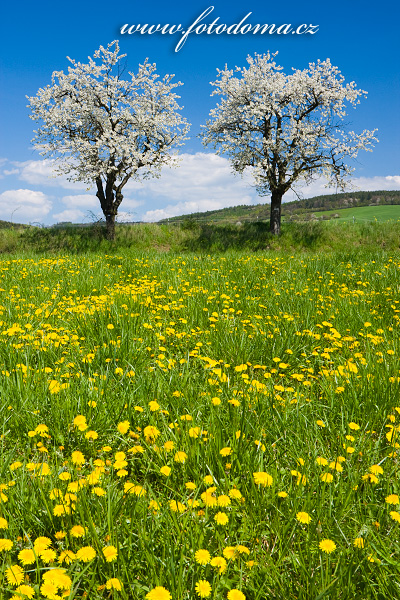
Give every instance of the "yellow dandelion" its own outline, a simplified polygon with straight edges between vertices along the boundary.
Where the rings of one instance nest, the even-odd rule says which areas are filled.
[[[187,459],[187,455],[186,453],[182,451],[177,451],[179,452],[176,452],[174,457],[174,461],[180,463],[185,463],[186,459]]]
[[[118,431],[122,434],[126,434],[130,428],[130,422],[126,420],[127,421],[120,422],[117,427]]]
[[[73,453],[72,451],[71,459],[73,463],[77,465],[81,465],[84,464],[85,460],[85,458],[82,452],[78,451],[74,451]]]
[[[81,548],[77,551],[76,556],[77,560],[80,560],[84,562],[89,562],[95,558],[96,556],[96,551],[90,546],[86,546]]]
[[[170,593],[167,589],[162,586],[156,586],[156,587],[152,589],[149,593],[146,594],[146,599],[149,600],[171,600],[172,597]]]
[[[228,516],[226,513],[222,512],[217,512],[215,516],[214,517],[215,522],[219,525],[224,526],[228,524],[229,520]]]
[[[355,431],[360,429],[360,427],[357,423],[353,422],[350,422],[348,425],[350,429]]]
[[[229,591],[227,595],[228,600],[246,600],[246,598],[244,594],[239,590],[234,588]]]
[[[112,578],[108,580],[107,579],[106,585],[105,583],[106,589],[110,590],[114,589],[117,591],[121,591],[122,589],[122,582],[117,578]]]
[[[200,580],[196,583],[195,588],[196,594],[201,598],[207,598],[211,595],[211,591],[212,589],[210,583],[206,580]]]
[[[102,550],[104,556],[107,562],[112,562],[116,560],[118,555],[118,551],[117,550],[114,546],[110,545],[105,547]]]
[[[311,522],[311,518],[309,514],[306,512],[301,512],[303,511],[296,513],[296,518],[300,523],[304,524],[308,524]]]
[[[60,554],[58,558],[58,562],[62,564],[64,561],[67,565],[70,564],[75,560],[76,560],[76,554],[69,550],[65,550],[60,553]]]
[[[385,498],[386,503],[396,505],[400,503],[399,498],[400,497],[396,494],[391,494]]]
[[[0,552],[4,551],[8,551],[12,549],[13,545],[13,544],[12,540],[6,539],[0,539]]]
[[[319,544],[319,548],[325,553],[329,554],[336,550],[336,545],[332,540],[328,539],[322,539]]]
[[[79,525],[78,525],[71,527],[70,532],[71,536],[74,537],[79,538],[84,536],[86,532],[85,528]]]
[[[365,540],[361,537],[356,537],[358,538],[355,538],[353,543],[355,547],[360,549],[364,548],[365,544]]]
[[[15,591],[17,595],[16,598],[18,598],[18,600],[21,600],[21,595],[26,597],[30,599],[34,597],[35,593],[34,589],[29,585],[23,584],[17,587]]]
[[[17,586],[21,584],[23,582],[24,578],[24,572],[22,568],[18,565],[13,565],[9,567],[8,567],[5,572],[5,576],[7,581],[10,585]]]
[[[210,555],[209,551],[208,551],[204,549],[200,549],[196,551],[195,555],[195,559],[197,563],[201,565],[205,565],[209,563],[211,559],[211,555]]]
[[[21,563],[23,565],[29,565],[35,563],[36,559],[36,555],[33,549],[22,549],[18,554],[18,559]]]
[[[253,475],[256,485],[261,485],[264,487],[269,486],[267,487],[272,486],[273,480],[272,476],[265,472],[254,472]]]
[[[331,483],[333,480],[333,475],[330,473],[322,473],[320,477],[323,482],[327,483]]]
[[[210,564],[213,567],[218,568],[220,574],[224,573],[227,567],[227,563],[225,559],[225,558],[217,556],[211,559]]]

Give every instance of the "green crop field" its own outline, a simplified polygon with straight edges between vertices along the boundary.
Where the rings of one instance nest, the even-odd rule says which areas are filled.
[[[227,254],[147,253],[126,249],[118,252],[3,257],[0,266],[1,457],[0,504],[0,595],[3,600],[33,598],[187,600],[197,598],[240,600],[381,599],[400,597],[400,499],[398,440],[400,428],[399,296],[400,256],[386,252],[297,256],[293,254],[232,252]]]

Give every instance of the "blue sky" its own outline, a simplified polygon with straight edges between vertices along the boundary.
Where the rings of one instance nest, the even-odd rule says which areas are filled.
[[[71,0],[67,3],[41,2],[9,2],[3,7],[0,29],[0,219],[51,225],[59,221],[89,221],[101,212],[93,189],[51,176],[52,166],[33,149],[30,142],[35,124],[30,120],[25,95],[35,95],[38,89],[50,82],[52,71],[68,69],[67,55],[83,62],[100,46],[119,38],[122,51],[127,54],[128,69],[133,70],[147,57],[156,64],[159,74],[172,73],[185,84],[180,90],[185,117],[192,123],[190,138],[181,150],[182,162],[178,169],[165,171],[160,179],[128,183],[120,210],[122,219],[139,220],[157,220],[163,217],[239,204],[258,203],[269,198],[259,199],[250,181],[233,175],[227,160],[204,148],[197,136],[215,102],[209,81],[216,79],[216,67],[244,65],[248,54],[279,51],[277,61],[290,73],[291,67],[304,68],[312,61],[328,58],[339,67],[347,81],[355,81],[358,87],[368,91],[368,96],[348,118],[354,131],[378,128],[379,142],[372,153],[361,152],[355,165],[354,186],[358,189],[400,189],[400,74],[397,25],[400,13],[397,3],[350,0],[345,3],[297,2],[212,2],[136,2],[121,0],[117,2]],[[218,23],[232,25],[251,12],[247,22],[254,24],[311,24],[320,26],[316,35],[191,35],[179,52],[174,52],[181,35],[120,35],[120,28],[125,24],[181,24],[186,30],[209,5],[215,8],[203,22],[210,23],[219,16]],[[320,179],[299,191],[305,197],[328,192]]]

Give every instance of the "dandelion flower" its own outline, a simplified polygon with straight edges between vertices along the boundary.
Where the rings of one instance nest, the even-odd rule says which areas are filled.
[[[157,586],[151,590],[146,596],[147,600],[171,600],[172,597],[170,593],[167,589],[162,586]]]
[[[160,473],[165,476],[167,477],[169,476],[171,472],[171,468],[170,467],[165,465],[166,466],[161,467],[160,469]]]
[[[296,514],[296,518],[300,523],[304,524],[308,524],[311,522],[311,518],[309,514],[306,512],[299,512]]]
[[[383,468],[379,465],[372,465],[369,469],[371,473],[372,473],[375,475],[379,475],[384,473]]]
[[[234,488],[228,492],[228,495],[233,499],[239,500],[242,498],[242,494],[241,493],[238,489]]]
[[[96,551],[90,546],[85,546],[78,550],[76,554],[76,558],[84,562],[88,562],[94,559],[96,555]]]
[[[385,498],[386,503],[395,505],[399,504],[399,496],[396,494],[391,494]]]
[[[323,482],[330,483],[333,481],[333,475],[330,473],[322,473],[320,477]]]
[[[60,553],[58,560],[58,562],[62,564],[64,561],[67,565],[72,563],[76,558],[76,556],[72,551],[68,550],[65,550]]]
[[[288,493],[284,491],[279,491],[281,492],[278,492],[277,496],[280,498],[284,498],[288,497]]]
[[[57,555],[55,551],[50,548],[40,551],[39,555],[42,561],[46,564],[48,564],[52,562],[56,559]]]
[[[50,600],[53,600],[60,597],[57,594],[58,590],[58,587],[53,583],[49,582],[45,582],[41,585],[40,590],[41,594],[46,598]]]
[[[114,546],[110,545],[105,547],[102,550],[104,556],[107,562],[111,562],[117,559],[118,554],[117,550]]]
[[[148,426],[144,428],[143,433],[145,437],[146,441],[151,442],[157,439],[157,438],[160,434],[160,432],[156,427],[152,426]]]
[[[336,550],[336,545],[332,540],[328,539],[322,539],[319,544],[319,548],[324,552],[328,554],[329,554]]]
[[[73,453],[72,451],[71,459],[73,463],[77,465],[81,465],[84,464],[85,460],[85,458],[82,452],[78,451],[74,451]]]
[[[245,596],[240,590],[236,589],[232,589],[228,592],[227,596],[228,600],[246,600],[246,598]]]
[[[121,591],[122,589],[122,585],[121,581],[117,578],[111,578],[105,584],[107,589],[110,590],[114,589],[118,591]]]
[[[196,594],[201,598],[208,598],[211,594],[211,588],[212,590],[210,583],[206,580],[200,580],[196,583],[195,588]]]
[[[225,559],[225,558],[217,556],[217,557],[212,558],[210,562],[210,565],[219,569],[219,573],[221,574],[225,571],[227,567],[227,563]]]
[[[210,555],[209,551],[208,551],[204,549],[200,549],[196,551],[195,555],[195,559],[197,563],[201,565],[205,565],[209,563],[211,559],[211,555]]]
[[[365,542],[363,538],[362,537],[359,537],[355,538],[353,543],[356,548],[364,548]]]
[[[220,455],[224,457],[228,456],[232,454],[232,449],[229,447],[225,447],[220,450]]]
[[[8,529],[8,523],[6,519],[1,517],[0,518],[0,529]]]
[[[41,536],[37,538],[36,538],[34,542],[34,546],[35,552],[39,553],[44,550],[50,547],[51,545],[51,541],[52,540],[47,537]]]
[[[6,569],[5,574],[7,581],[10,585],[18,586],[19,585],[23,582],[24,578],[24,572],[22,568],[18,565],[13,565]]]
[[[34,589],[29,585],[22,584],[17,587],[15,591],[17,595],[17,598],[20,599],[20,595],[24,596],[30,599],[34,597],[35,593]]]
[[[76,538],[83,537],[85,534],[86,533],[85,528],[79,525],[76,525],[70,529],[70,532],[71,536]]]
[[[227,514],[223,512],[218,512],[214,517],[215,522],[219,525],[225,526],[228,523],[229,519]]]
[[[25,565],[29,565],[35,563],[36,557],[35,552],[31,549],[22,549],[18,554],[18,559],[25,567]]]
[[[3,551],[8,551],[13,547],[13,543],[12,540],[6,539],[0,539],[0,552]]]
[[[400,513],[396,511],[392,511],[389,513],[391,518],[395,521],[400,523]]]
[[[270,486],[272,485],[273,481],[273,480],[272,476],[265,472],[257,472],[253,473],[254,480],[257,485],[262,485],[263,487]]]
[[[207,475],[203,478],[203,482],[207,485],[212,485],[214,482],[214,480],[212,476],[211,475]]]
[[[231,500],[228,495],[223,494],[217,497],[217,505],[221,507],[225,507],[230,505],[231,504]]]
[[[122,434],[126,434],[128,431],[130,427],[130,422],[126,420],[127,421],[120,422],[117,427],[118,431]]]
[[[234,546],[227,546],[223,551],[223,553],[224,557],[228,560],[235,559],[237,554],[236,549]]]
[[[187,459],[187,455],[186,453],[182,451],[179,451],[175,453],[174,460],[175,462],[184,463],[185,463],[186,459]]]
[[[348,425],[350,429],[355,431],[360,429],[360,426],[356,423],[352,422],[351,421]]]

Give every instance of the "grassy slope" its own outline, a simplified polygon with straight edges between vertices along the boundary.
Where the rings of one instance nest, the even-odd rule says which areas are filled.
[[[359,221],[372,221],[376,220],[382,222],[392,220],[400,220],[400,205],[387,205],[385,206],[374,206],[360,207],[323,211],[319,211],[316,216],[320,216],[324,215],[329,216],[333,214],[340,214],[340,221],[345,221],[352,220],[354,218]]]

